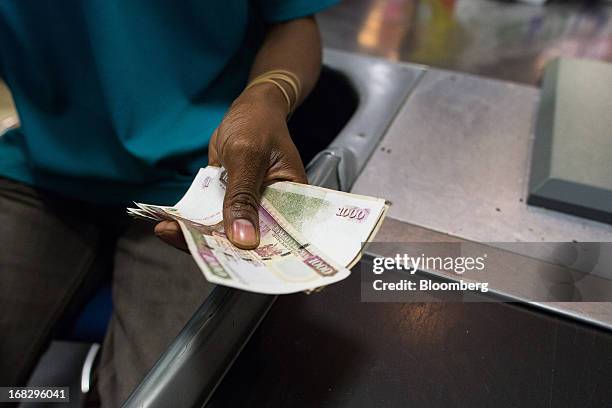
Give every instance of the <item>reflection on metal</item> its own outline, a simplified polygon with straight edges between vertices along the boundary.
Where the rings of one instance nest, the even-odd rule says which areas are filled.
[[[58,404],[64,408],[80,408],[85,406],[86,395],[81,392],[83,383],[84,365],[88,360],[92,353],[92,345],[88,343],[71,341],[53,340],[38,362],[26,385],[32,387],[66,386],[70,388],[69,402]],[[45,407],[49,404],[41,403],[27,403],[23,402],[19,407]]]
[[[354,115],[327,149],[314,158],[307,168],[310,174],[316,175],[317,180],[333,180],[334,184],[324,185],[333,188],[348,191],[372,154],[398,111],[423,74],[425,68],[415,65],[400,65],[373,58],[332,50],[325,50],[324,57],[325,64],[347,75],[359,95],[359,105]],[[322,174],[328,172],[336,174]]]
[[[182,331],[160,358],[141,383],[124,404],[123,407],[199,407],[204,405],[217,385],[274,301],[275,297],[234,290],[226,287],[216,286],[203,304],[195,313]]]
[[[85,394],[89,392],[91,384],[92,370],[97,354],[100,349],[100,345],[97,343],[93,343],[90,348],[84,361],[82,370],[81,375],[81,392]]]
[[[346,187],[345,182],[341,180],[339,165],[340,165],[343,156],[332,150],[330,149],[322,152],[311,161],[308,172],[308,180],[310,184],[332,189],[343,190],[342,186]]]

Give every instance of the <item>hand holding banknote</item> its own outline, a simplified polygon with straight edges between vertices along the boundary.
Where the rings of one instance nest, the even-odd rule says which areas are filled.
[[[289,134],[286,121],[287,107],[278,90],[267,87],[254,87],[244,92],[238,97],[213,135],[209,144],[209,165],[224,167],[228,173],[228,182],[223,206],[225,231],[232,244],[244,249],[252,249],[258,246],[260,236],[258,217],[258,205],[261,195],[262,186],[277,181],[291,181],[299,183],[307,183],[306,175],[298,152]],[[167,242],[182,249],[187,248],[176,222],[165,221],[156,226],[155,233]],[[275,97],[257,94],[262,92],[272,93]],[[262,100],[281,102],[279,103],[261,103]]]
[[[137,203],[137,208],[128,209],[128,213],[134,216],[155,221],[171,220],[176,222],[196,263],[210,282],[259,293],[276,294],[299,292],[331,284],[347,277],[350,273],[348,269],[359,260],[363,244],[371,240],[383,220],[387,207],[385,200],[340,192],[313,186],[289,182],[278,182],[264,188],[257,210],[260,235],[260,243],[256,248],[249,250],[238,248],[231,243],[225,231],[223,201],[226,194],[227,172],[222,168],[209,166],[199,172],[186,194],[174,207],[168,207]]]

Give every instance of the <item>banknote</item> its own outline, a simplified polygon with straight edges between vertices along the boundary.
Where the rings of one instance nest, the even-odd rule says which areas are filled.
[[[370,242],[380,226],[388,208],[387,203],[381,199],[336,191],[319,187],[287,182],[280,182],[270,186],[264,191],[262,202],[271,207],[298,233],[318,248],[324,248],[325,253],[332,259],[344,266],[351,268],[359,259],[364,243]]]
[[[160,206],[136,203],[137,208],[129,208],[127,212],[136,217],[154,220],[170,219],[178,221],[190,252],[209,282],[259,293],[280,294],[311,290],[337,282],[350,275],[349,268],[358,260],[363,244],[372,238],[384,216],[387,206],[384,200],[344,193],[317,187],[287,182],[275,183],[264,190],[259,210],[260,244],[255,250],[242,250],[232,245],[225,234],[223,227],[222,207],[225,190],[225,170],[210,166],[200,170],[184,197],[174,206]]]

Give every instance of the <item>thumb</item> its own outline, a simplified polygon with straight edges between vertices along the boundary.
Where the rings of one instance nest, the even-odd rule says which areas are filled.
[[[255,161],[241,160],[239,164],[226,169],[228,173],[228,182],[225,195],[223,210],[224,226],[227,236],[233,244],[242,249],[255,249],[259,244],[259,219],[258,212],[261,188],[265,174],[265,168],[258,166]]]

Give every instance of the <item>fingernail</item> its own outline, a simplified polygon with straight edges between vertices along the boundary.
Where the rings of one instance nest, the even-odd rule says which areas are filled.
[[[232,236],[235,241],[245,246],[252,246],[256,244],[256,234],[254,226],[249,220],[245,219],[235,219],[232,225]]]

